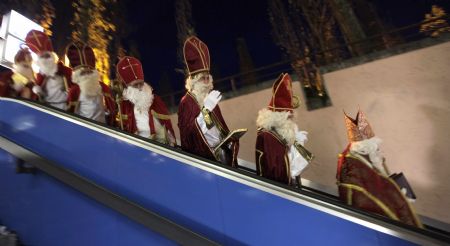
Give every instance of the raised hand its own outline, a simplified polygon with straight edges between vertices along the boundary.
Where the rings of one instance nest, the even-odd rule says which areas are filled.
[[[212,111],[216,106],[220,100],[221,100],[222,96],[220,92],[216,90],[212,90],[206,97],[204,100],[204,107],[210,111]]]
[[[302,145],[304,145],[304,143],[309,139],[307,138],[308,132],[304,131],[296,131],[295,136],[296,134],[296,141]]]

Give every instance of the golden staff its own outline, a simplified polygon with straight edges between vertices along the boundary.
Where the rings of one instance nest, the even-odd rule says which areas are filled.
[[[124,130],[123,122],[123,118],[122,114],[121,105],[122,98],[121,95],[122,89],[119,82],[116,80],[112,80],[111,83],[112,90],[115,94],[115,96],[114,98],[116,103],[118,107],[118,118],[120,125],[121,130]]]

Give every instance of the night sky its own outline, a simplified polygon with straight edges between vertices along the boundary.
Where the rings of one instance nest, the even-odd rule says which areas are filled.
[[[215,79],[239,73],[239,62],[236,49],[236,38],[241,37],[245,39],[254,64],[255,68],[277,62],[284,58],[280,48],[275,45],[271,36],[271,27],[268,18],[267,1],[263,0],[192,0],[192,17],[197,34],[209,47],[211,55],[211,62],[218,66],[220,74],[213,74]],[[177,60],[177,44],[174,1],[161,0],[153,1],[139,0],[137,1],[128,1],[126,12],[127,20],[133,29],[127,40],[137,44],[144,68],[146,80],[158,88],[157,83],[163,73],[169,73],[173,89],[182,89],[184,85],[182,74],[175,72],[175,68],[184,68]],[[393,28],[417,23],[423,20],[425,13],[430,12],[431,4],[438,4],[448,11],[450,7],[450,0],[378,0],[373,1],[382,20],[389,24]]]
[[[282,56],[280,49],[274,44],[270,35],[270,24],[267,17],[267,6],[265,1],[213,1],[193,0],[192,5],[194,25],[198,36],[208,45],[211,55],[211,62],[218,66],[220,74],[214,74],[215,78],[231,75],[239,72],[239,63],[236,48],[236,40],[239,36],[245,39],[255,67],[273,63],[281,60]],[[129,18],[129,23],[136,28],[129,38],[137,42],[144,68],[146,80],[157,87],[156,83],[166,70],[172,81],[173,88],[178,89],[183,88],[184,84],[183,74],[175,72],[175,68],[183,69],[183,65],[177,61],[177,33],[175,21],[175,11],[173,1],[156,1],[148,2],[144,0],[134,1],[132,5],[128,5],[127,14]]]

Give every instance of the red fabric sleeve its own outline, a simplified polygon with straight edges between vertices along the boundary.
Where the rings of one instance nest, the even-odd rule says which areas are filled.
[[[199,106],[193,97],[187,93],[182,99],[179,106],[178,111],[178,125],[180,132],[181,145],[182,149],[186,151],[211,160],[216,160],[212,152],[203,136],[199,127],[196,121],[196,117],[200,114],[200,110]]]
[[[45,76],[43,74],[39,73],[36,75],[36,82],[35,80],[36,85],[41,86],[42,86],[43,82],[44,82]]]
[[[75,84],[72,81],[72,69],[66,66],[60,61],[59,63],[58,61],[58,70],[57,74],[64,76],[66,78],[69,88],[69,89]]]
[[[6,70],[8,71],[2,71],[0,74],[0,96],[3,97],[8,97],[10,93],[10,89],[11,77],[13,74],[14,73],[10,70]]]
[[[213,153],[202,133],[200,128],[197,123],[196,119],[200,112],[200,108],[194,97],[188,93],[181,100],[178,110],[178,126],[180,130],[181,146],[183,150],[203,157],[212,160],[217,161]],[[226,164],[233,167],[237,167],[237,156],[239,148],[239,141],[233,141],[230,148],[225,149],[227,163]],[[228,134],[229,130],[221,113],[219,105],[217,105],[212,112],[213,116],[217,119],[220,125]]]
[[[76,106],[77,106],[80,94],[80,89],[78,85],[77,84],[73,84],[69,89],[68,93],[67,102],[68,106],[67,111],[70,112],[74,113],[75,111]]]
[[[136,123],[134,116],[134,108],[133,104],[130,101],[126,100],[122,100],[120,106],[122,117],[123,125],[124,129],[123,130],[129,133],[134,134],[137,132],[137,128]],[[120,122],[118,122],[118,126],[120,127]]]
[[[117,107],[114,99],[112,96],[110,89],[107,85],[102,82],[99,82],[102,89],[102,92],[104,97],[104,101],[106,109],[109,113],[106,117],[106,123],[111,126],[114,126],[115,118],[115,117],[117,113]]]

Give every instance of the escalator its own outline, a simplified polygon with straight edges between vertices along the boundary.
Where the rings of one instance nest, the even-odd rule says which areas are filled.
[[[25,245],[173,245],[285,245],[289,244],[388,245],[441,245],[450,243],[450,235],[444,230],[436,228],[419,229],[379,216],[365,213],[343,204],[334,196],[309,187],[299,190],[256,176],[250,170],[233,169],[167,146],[102,125],[34,102],[12,99],[0,98],[0,222],[15,230]],[[16,166],[32,166],[38,169],[33,173],[17,173]]]

